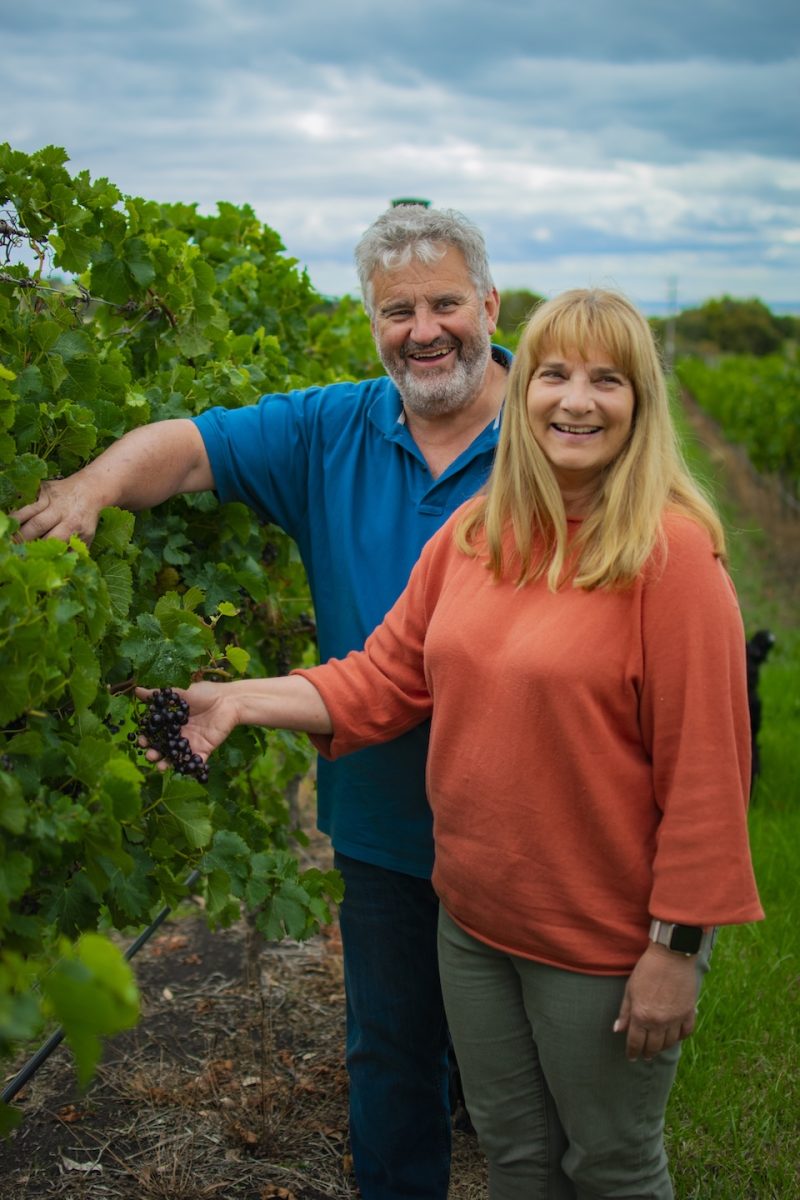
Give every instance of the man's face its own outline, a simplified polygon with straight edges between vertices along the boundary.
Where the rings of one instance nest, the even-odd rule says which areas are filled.
[[[495,329],[500,300],[494,289],[483,298],[478,294],[460,250],[449,246],[441,259],[431,266],[413,259],[408,265],[392,270],[378,270],[373,276],[373,309],[372,330],[382,363],[401,393],[405,406],[417,415],[430,418],[456,412],[470,404],[480,390],[490,359],[490,338]]]

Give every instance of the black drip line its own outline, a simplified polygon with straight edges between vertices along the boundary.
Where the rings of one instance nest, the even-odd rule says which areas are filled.
[[[0,1095],[2,1102],[9,1103],[35,1074],[39,1068],[64,1039],[65,1034],[63,1028],[59,1027],[47,1040],[6,1087]],[[131,944],[124,952],[124,959],[130,961],[164,921],[171,911],[170,906],[165,906],[157,915],[152,922]],[[200,879],[200,870],[195,870],[186,878],[185,887],[190,888]]]

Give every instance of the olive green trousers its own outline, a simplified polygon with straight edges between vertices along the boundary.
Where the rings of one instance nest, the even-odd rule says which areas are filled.
[[[585,975],[554,968],[496,950],[464,933],[440,908],[439,961],[447,1017],[461,1073],[467,1107],[489,1165],[490,1200],[595,1200],[624,1197],[628,1200],[673,1200],[663,1139],[665,1109],[680,1054],[680,1044],[648,1061],[629,1062],[625,1056],[625,1035],[613,1033],[627,977]]]

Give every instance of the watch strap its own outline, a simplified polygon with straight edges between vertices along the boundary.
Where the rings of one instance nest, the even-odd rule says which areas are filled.
[[[675,953],[680,953],[689,958],[699,953],[708,953],[712,949],[717,932],[716,927],[705,928],[677,923],[671,923],[654,919],[651,923],[649,934],[650,941],[665,947]]]

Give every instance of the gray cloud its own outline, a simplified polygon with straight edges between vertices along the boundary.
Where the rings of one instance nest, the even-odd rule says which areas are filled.
[[[4,16],[5,126],[10,143],[28,151],[50,142],[66,146],[75,167],[108,176],[126,192],[163,200],[248,202],[274,227],[324,291],[354,290],[351,248],[360,231],[394,195],[420,195],[468,211],[485,229],[500,282],[529,273],[528,286],[559,288],[615,268],[643,302],[660,294],[665,276],[678,269],[697,297],[744,289],[770,300],[799,300],[800,235],[797,112],[800,108],[800,8],[794,0],[675,0],[667,6],[638,0],[500,0],[493,4],[456,0],[378,8],[365,0],[344,0],[334,7],[310,0],[280,6],[260,0],[83,0],[78,8],[50,0],[31,0]]]

